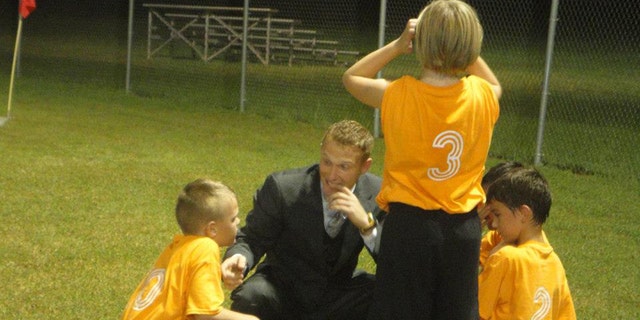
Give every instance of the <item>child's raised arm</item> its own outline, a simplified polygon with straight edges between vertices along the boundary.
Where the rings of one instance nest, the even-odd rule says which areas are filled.
[[[369,54],[357,62],[344,73],[342,79],[344,86],[350,94],[363,103],[378,109],[381,105],[384,92],[390,82],[385,79],[376,79],[375,77],[378,72],[391,61],[402,54],[411,53],[413,50],[412,41],[415,34],[416,19],[410,19],[407,23],[405,29],[400,37],[381,48]]]
[[[502,88],[497,78],[485,61],[479,56],[476,61],[467,68],[468,73],[477,76],[486,80],[492,87],[495,94],[498,99],[502,96]]]

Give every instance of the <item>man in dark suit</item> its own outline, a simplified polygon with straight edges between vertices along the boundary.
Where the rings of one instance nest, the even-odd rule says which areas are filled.
[[[261,320],[278,319],[365,319],[375,284],[374,276],[356,269],[359,254],[364,245],[376,259],[376,240],[379,236],[379,222],[384,218],[375,201],[381,182],[380,178],[367,172],[373,162],[370,156],[374,140],[369,131],[354,121],[344,120],[329,127],[322,141],[320,163],[307,167],[277,172],[269,175],[254,196],[254,207],[247,215],[246,224],[238,233],[235,244],[227,250],[222,266],[223,279],[227,288],[233,288],[231,309],[258,316]],[[244,276],[266,255],[251,277],[243,281]]]

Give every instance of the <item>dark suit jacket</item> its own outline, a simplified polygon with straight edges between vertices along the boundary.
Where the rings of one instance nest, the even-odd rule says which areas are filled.
[[[247,258],[247,270],[252,269],[266,253],[266,259],[261,263],[256,272],[267,272],[276,279],[289,296],[296,299],[306,308],[311,308],[320,301],[322,295],[329,284],[348,284],[357,266],[359,254],[364,244],[358,229],[347,219],[344,225],[344,237],[339,257],[334,266],[328,266],[325,262],[323,250],[323,240],[326,234],[323,222],[323,211],[319,175],[319,165],[283,171],[271,174],[254,196],[254,206],[247,216],[245,226],[239,230],[236,243],[227,250],[225,259],[239,252]],[[380,220],[384,217],[374,200],[380,189],[381,179],[373,174],[366,173],[359,178],[354,192],[367,212],[371,212]],[[377,254],[370,252],[375,260]]]

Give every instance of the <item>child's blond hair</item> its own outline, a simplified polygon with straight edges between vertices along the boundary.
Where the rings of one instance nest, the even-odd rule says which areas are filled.
[[[434,0],[422,10],[417,20],[415,38],[415,53],[422,66],[440,73],[451,75],[461,75],[467,67],[477,60],[480,54],[483,37],[483,29],[479,21],[476,11],[469,5],[459,0]]]
[[[198,179],[186,185],[178,197],[175,212],[177,221],[181,229],[184,234],[197,234],[202,227],[211,221],[217,221],[223,217],[223,212],[230,200],[236,198],[234,191],[224,184],[220,182],[206,179]]]

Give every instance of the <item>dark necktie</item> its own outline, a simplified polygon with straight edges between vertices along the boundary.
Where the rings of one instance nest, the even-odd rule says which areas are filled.
[[[344,218],[342,214],[340,212],[331,210],[327,213],[326,214],[328,218],[329,218],[327,223],[325,225],[325,229],[329,236],[332,238],[336,237],[338,233],[339,233],[343,223],[344,223]]]

